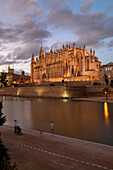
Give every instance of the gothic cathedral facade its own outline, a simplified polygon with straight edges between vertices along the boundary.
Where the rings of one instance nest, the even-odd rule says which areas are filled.
[[[53,82],[72,81],[91,81],[98,80],[99,69],[101,65],[101,63],[95,55],[95,51],[92,52],[92,49],[90,49],[90,53],[89,54],[86,50],[86,46],[84,45],[83,49],[79,48],[76,48],[75,42],[74,44],[73,42],[73,47],[71,48],[67,45],[61,49],[53,52],[52,47],[50,51],[50,52],[45,53],[45,56],[43,52],[42,45],[41,47],[39,56],[39,60],[38,58],[34,59],[34,54],[32,54],[31,65],[31,82],[38,82],[40,83],[44,81],[49,82]]]

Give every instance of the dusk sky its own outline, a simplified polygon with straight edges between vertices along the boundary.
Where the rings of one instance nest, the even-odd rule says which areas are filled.
[[[0,0],[0,71],[7,71],[9,66],[17,71],[23,70],[26,72],[30,73],[30,64],[32,52],[34,52],[35,56],[38,56],[41,44],[44,48],[44,52],[48,50],[52,47],[54,51],[55,50],[61,47],[62,48],[63,43],[72,45],[73,42],[75,42],[77,47],[81,47],[82,48],[85,43],[88,53],[90,48],[95,49],[96,55],[103,64],[105,64],[109,62],[113,62],[113,0]]]

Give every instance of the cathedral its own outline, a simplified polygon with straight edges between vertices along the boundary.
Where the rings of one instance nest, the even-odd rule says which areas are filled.
[[[31,65],[31,82],[38,82],[40,83],[45,81],[46,82],[55,82],[74,81],[93,81],[98,80],[99,69],[101,65],[101,63],[95,55],[95,51],[92,52],[92,49],[90,49],[90,53],[87,52],[85,44],[83,48],[84,49],[78,48],[77,49],[75,43],[73,43],[73,47],[71,49],[69,45],[63,46],[62,49],[57,50],[53,52],[52,47],[50,51],[51,52],[47,52],[44,54],[42,46],[41,45],[40,51],[39,58],[34,59],[34,54],[32,54]]]

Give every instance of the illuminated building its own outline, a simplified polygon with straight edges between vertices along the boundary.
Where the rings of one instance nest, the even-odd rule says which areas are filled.
[[[34,54],[32,54],[31,65],[31,82],[39,82],[39,83],[44,81],[48,82],[52,82],[71,81],[89,81],[98,80],[98,73],[101,62],[99,62],[97,57],[95,55],[95,51],[92,52],[92,49],[90,49],[90,53],[89,54],[86,50],[86,46],[84,45],[83,49],[79,48],[76,48],[75,42],[74,44],[73,42],[73,47],[71,48],[67,45],[61,49],[57,50],[53,52],[52,47],[50,51],[44,54],[43,52],[42,45],[40,51],[39,58],[34,59]]]
[[[106,85],[105,78],[105,76],[107,80],[108,78],[108,85],[109,85],[113,86],[113,63],[111,62],[105,65],[102,65],[99,70],[99,80],[100,84],[105,85]]]

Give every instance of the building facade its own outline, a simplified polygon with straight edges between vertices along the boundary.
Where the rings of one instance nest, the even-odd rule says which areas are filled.
[[[61,49],[53,52],[52,47],[49,53],[48,51],[44,56],[43,50],[41,45],[41,47],[39,56],[39,60],[38,58],[34,59],[34,54],[32,54],[31,65],[31,82],[39,82],[39,83],[44,81],[51,82],[71,81],[89,81],[98,80],[98,72],[101,65],[101,63],[95,55],[95,51],[92,52],[92,49],[91,49],[89,54],[86,50],[86,46],[84,45],[83,49],[77,48],[76,47],[75,43],[73,43],[73,47],[71,48],[67,45]]]
[[[103,85],[106,85],[106,83],[105,79],[109,80],[108,81],[108,85],[109,85],[113,86],[113,63],[111,62],[105,65],[102,65],[99,70],[99,83]]]

